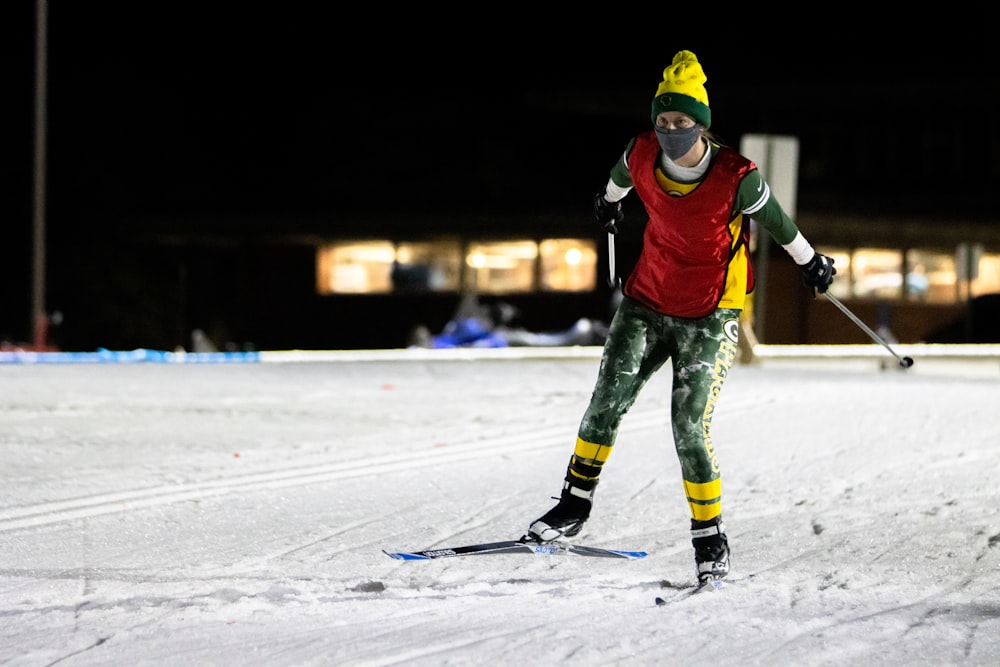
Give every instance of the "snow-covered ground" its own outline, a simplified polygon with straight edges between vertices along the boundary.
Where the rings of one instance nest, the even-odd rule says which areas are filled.
[[[0,663],[6,665],[920,665],[1000,665],[1000,363],[917,362],[909,371],[882,370],[872,362],[766,361],[734,368],[721,397],[713,431],[724,474],[724,511],[733,553],[731,582],[723,589],[656,607],[654,597],[671,597],[694,576],[687,510],[667,420],[668,374],[653,379],[626,420],[580,543],[649,551],[647,559],[632,561],[563,556],[505,555],[407,562],[390,559],[381,550],[410,550],[513,538],[553,503],[595,375],[596,356],[555,359],[307,361],[241,364],[0,364]]]

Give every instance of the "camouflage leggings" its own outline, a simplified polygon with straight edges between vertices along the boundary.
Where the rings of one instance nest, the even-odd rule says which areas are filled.
[[[672,366],[671,422],[674,442],[690,502],[695,503],[699,487],[712,496],[721,494],[719,465],[710,433],[711,420],[722,385],[737,354],[740,310],[720,309],[701,319],[687,319],[658,314],[633,300],[624,298],[611,323],[594,391],[578,431],[577,454],[588,453],[588,462],[600,469],[613,447],[621,420],[634,403],[640,391],[653,374],[670,358]],[[718,512],[718,496],[704,503],[716,505],[709,515]]]

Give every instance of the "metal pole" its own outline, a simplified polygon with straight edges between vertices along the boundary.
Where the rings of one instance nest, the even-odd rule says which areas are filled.
[[[45,210],[46,188],[46,119],[47,59],[47,0],[37,0],[36,29],[35,116],[33,232],[33,278],[32,303],[33,339],[36,347],[45,345],[45,334],[47,321],[45,297],[46,287],[45,281],[46,273],[46,221]]]
[[[866,325],[833,295],[828,292],[824,293],[828,300],[830,301],[856,324],[860,328],[870,336],[872,340],[880,344],[892,354],[899,362],[900,367],[904,368],[908,368],[914,364],[913,359],[908,356],[902,357],[896,353],[890,345],[880,336]]]
[[[609,286],[613,289],[617,287],[616,266],[615,236],[613,232],[608,232],[609,273]]]

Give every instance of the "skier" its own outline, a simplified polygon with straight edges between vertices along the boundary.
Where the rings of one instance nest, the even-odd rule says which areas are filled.
[[[748,247],[751,217],[779,243],[802,269],[804,284],[815,292],[826,292],[836,272],[832,259],[815,251],[774,197],[755,164],[709,133],[712,120],[703,69],[693,52],[678,51],[665,72],[652,101],[652,129],[632,138],[592,203],[595,217],[607,232],[615,235],[624,219],[621,201],[633,188],[648,213],[641,254],[624,284],[623,297],[610,324],[593,393],[581,421],[557,505],[531,523],[524,540],[544,542],[577,535],[589,517],[600,474],[613,449],[621,421],[648,380],[669,359],[672,370],[671,421],[674,444],[681,466],[683,485],[692,516],[691,532],[699,583],[719,579],[728,575],[730,550],[722,518],[720,463],[709,429],[719,393],[737,354],[740,312],[755,282]]]

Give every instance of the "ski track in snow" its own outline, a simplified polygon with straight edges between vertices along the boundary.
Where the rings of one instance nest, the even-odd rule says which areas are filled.
[[[723,393],[712,431],[723,461],[734,571],[725,589],[654,606],[655,596],[671,597],[690,584],[693,572],[680,479],[669,435],[665,386],[652,381],[625,421],[592,517],[578,543],[650,551],[641,562],[567,556],[500,555],[411,562],[389,560],[380,549],[419,549],[509,538],[551,503],[593,380],[594,364],[573,363],[341,367],[320,364],[278,368],[112,369],[96,380],[81,369],[16,369],[17,401],[0,408],[0,450],[16,474],[7,481],[0,511],[0,663],[87,665],[125,663],[416,665],[541,664],[735,665],[1000,664],[999,515],[1000,428],[991,413],[1000,400],[996,381],[906,374],[737,368]],[[221,452],[245,452],[239,463],[225,468],[203,450],[206,434]],[[164,474],[149,462],[162,446]]]
[[[515,434],[507,433],[469,443],[342,463],[290,467],[279,471],[241,475],[196,483],[142,488],[0,510],[0,531],[17,529],[179,502],[195,500],[253,489],[276,489],[348,478],[370,476],[494,457],[498,447],[509,453],[542,448],[566,446],[566,428],[561,426]],[[662,415],[631,415],[629,424],[622,429],[623,433],[653,427],[662,428]]]

